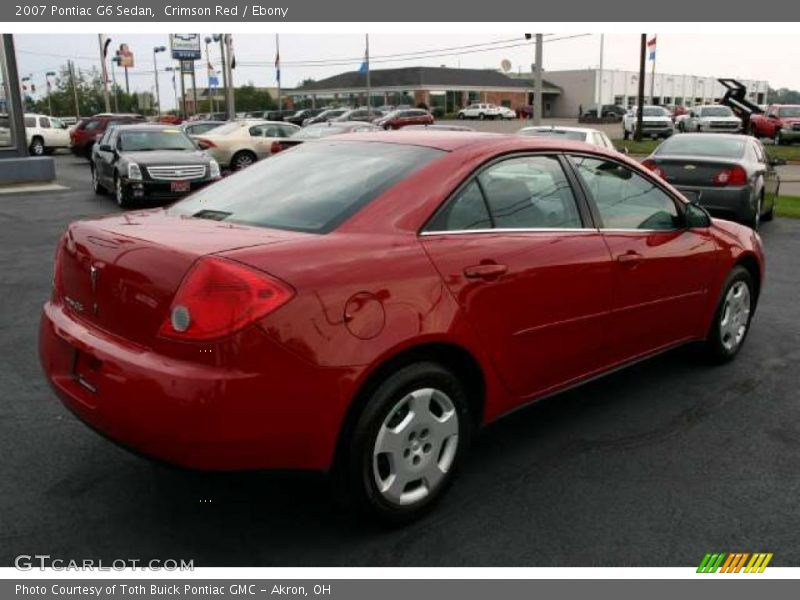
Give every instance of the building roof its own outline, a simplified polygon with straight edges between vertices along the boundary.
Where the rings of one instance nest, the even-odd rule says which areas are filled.
[[[464,87],[479,89],[491,88],[533,90],[533,82],[525,79],[513,79],[502,73],[489,69],[470,69],[439,67],[407,67],[392,69],[374,69],[370,71],[370,88],[406,88],[410,89]],[[358,71],[350,71],[299,86],[294,89],[292,93],[309,93],[332,90],[362,89],[366,87],[366,73]],[[544,89],[561,90],[558,87],[548,82],[544,82]]]

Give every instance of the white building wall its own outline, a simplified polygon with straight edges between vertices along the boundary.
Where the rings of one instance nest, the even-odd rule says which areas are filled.
[[[719,102],[726,90],[714,76],[702,76],[686,74],[669,74],[656,72],[654,79],[648,70],[645,79],[645,97],[650,104],[651,80],[653,84],[653,95],[657,104],[674,104],[678,103],[688,106]],[[578,107],[582,105],[585,110],[597,103],[597,87],[600,80],[598,69],[585,70],[551,71],[543,73],[546,79],[562,88],[562,93],[554,103],[553,110],[556,117],[573,117],[577,115]],[[603,104],[620,104],[624,106],[633,106],[636,102],[638,91],[638,71],[630,71],[603,69],[602,74],[601,96]],[[747,87],[749,99],[756,103],[765,103],[768,89],[768,82],[763,80],[737,79]]]

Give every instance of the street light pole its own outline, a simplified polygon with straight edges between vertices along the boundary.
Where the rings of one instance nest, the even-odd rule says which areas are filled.
[[[535,37],[535,64],[536,68],[535,79],[534,117],[533,121],[534,125],[540,125],[542,116],[543,104],[543,82],[542,78],[543,62],[543,34],[537,33]]]
[[[637,110],[635,135],[634,136],[635,141],[640,142],[642,138],[643,110],[644,100],[645,71],[646,61],[646,54],[647,34],[641,34],[640,49],[640,62],[638,88]]]
[[[106,51],[104,38],[103,34],[98,34],[99,50],[101,62],[104,91],[104,100],[106,112],[110,112],[110,100],[108,82],[108,76],[105,53]]]
[[[166,46],[157,46],[153,48],[153,63],[155,83],[156,98],[157,108],[157,114],[160,119],[161,116],[161,108],[159,86],[158,76],[157,61],[157,53],[166,51]]]
[[[602,96],[603,76],[604,42],[604,34],[601,34],[600,39],[600,49],[599,68],[598,91],[596,114],[599,120],[602,120],[602,110],[603,100]]]
[[[48,71],[45,76],[46,80],[47,91],[48,97],[48,104],[49,116],[53,116],[52,106],[51,91],[52,85],[50,77],[55,77],[56,73],[53,71]]]

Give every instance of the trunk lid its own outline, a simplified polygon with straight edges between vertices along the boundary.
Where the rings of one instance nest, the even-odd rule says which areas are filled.
[[[278,244],[307,234],[244,226],[205,219],[170,216],[159,210],[124,214],[96,220],[75,222],[69,226],[59,252],[56,278],[58,294],[70,312],[87,323],[139,344],[150,345],[167,315],[172,299],[189,268],[202,256],[248,247]]]
[[[664,178],[672,185],[677,187],[686,186],[713,186],[715,176],[722,171],[738,165],[739,161],[732,159],[728,160],[717,158],[677,156],[672,157],[667,156],[663,157],[651,157],[651,161],[665,174]]]

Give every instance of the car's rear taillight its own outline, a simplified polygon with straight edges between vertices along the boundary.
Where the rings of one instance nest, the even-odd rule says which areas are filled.
[[[747,173],[742,167],[738,166],[731,167],[733,168],[724,169],[716,174],[713,179],[714,185],[722,187],[727,186],[742,186],[747,184]]]
[[[212,142],[212,141],[205,138],[196,138],[196,141],[199,147],[204,150],[209,148],[213,148],[217,146]]]
[[[665,171],[658,166],[653,160],[649,159],[643,161],[642,165],[659,177],[666,179],[666,175]]]
[[[198,260],[183,280],[174,298],[167,317],[160,328],[159,334],[164,337],[187,341],[206,341],[221,338],[241,329],[272,312],[290,300],[295,292],[289,285],[264,273],[226,259],[211,257]]]
[[[271,145],[270,150],[271,154],[275,154],[281,151],[283,148],[280,142],[277,141],[273,141]]]

